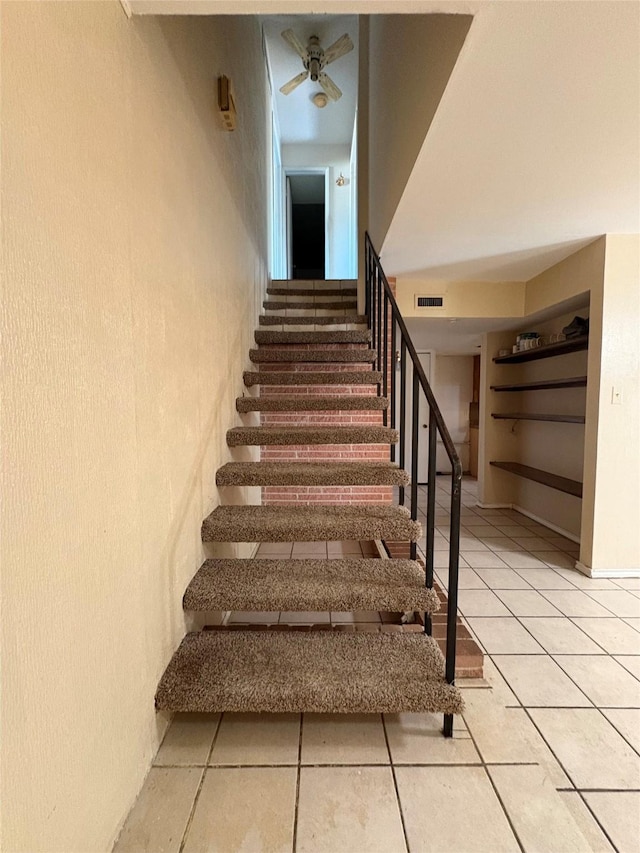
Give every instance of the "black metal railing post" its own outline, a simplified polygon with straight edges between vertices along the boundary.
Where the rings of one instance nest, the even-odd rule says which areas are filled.
[[[395,404],[396,396],[396,386],[397,382],[396,375],[396,332],[397,326],[395,321],[392,317],[391,326],[391,363],[390,367],[391,371],[391,392],[390,397],[394,405],[389,405],[390,413],[391,428],[396,429],[396,408]],[[392,463],[396,461],[396,448],[395,444],[391,444],[391,453],[390,457]]]
[[[433,587],[435,527],[436,467],[437,440],[439,435],[452,468],[451,508],[449,550],[449,570],[445,667],[445,680],[452,685],[455,681],[458,583],[462,468],[456,450],[418,356],[370,238],[365,234],[366,296],[373,348],[376,354],[376,369],[384,371],[381,383],[385,396],[388,391],[389,350],[388,323],[392,324],[391,350],[393,363],[391,381],[391,421],[393,428],[399,418],[399,468],[404,469],[406,464],[407,426],[407,377],[406,373],[407,355],[411,360],[412,372],[411,465],[410,517],[416,521],[418,516],[419,419],[420,391],[425,396],[429,409],[428,463],[426,521],[425,583],[427,587]],[[395,357],[398,334],[400,338],[400,405],[397,413],[397,379],[395,371]],[[444,714],[444,736],[451,737],[453,733],[453,715]],[[399,505],[405,504],[405,487],[399,487]],[[417,557],[417,542],[411,542],[411,559]],[[431,621],[425,614],[425,633],[431,633]],[[392,462],[396,454],[392,451]]]
[[[406,462],[406,358],[406,341],[401,334],[400,380],[400,409],[399,430],[400,436],[399,467],[404,470]],[[401,486],[399,490],[399,504],[402,506],[405,502],[405,487]],[[395,406],[396,401],[392,400],[390,405]]]
[[[450,684],[455,684],[456,643],[457,635],[457,611],[459,560],[459,537],[460,529],[462,469],[458,459],[453,467],[451,485],[449,563],[447,615],[447,632],[445,674],[446,681]],[[444,724],[444,736],[453,737],[453,715],[445,715]]]
[[[382,392],[385,399],[388,394],[388,380],[389,358],[388,335],[389,331],[388,326],[388,297],[385,291],[383,301],[383,311],[384,315],[383,322],[383,375]],[[388,411],[386,408],[383,412],[383,422],[384,426],[388,426]]]
[[[429,415],[427,491],[425,557],[425,583],[428,588],[433,588],[434,562],[435,523],[436,467],[437,439],[437,428],[433,410],[430,410]],[[425,632],[432,635],[432,622],[430,617],[425,613]]]
[[[412,415],[411,438],[411,493],[410,510],[412,520],[417,520],[418,516],[418,474],[419,452],[419,377],[414,365],[413,371],[412,394]],[[416,561],[417,553],[417,544],[415,540],[410,544],[410,558]]]

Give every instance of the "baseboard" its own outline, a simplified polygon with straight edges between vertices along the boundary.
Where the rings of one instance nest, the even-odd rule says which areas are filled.
[[[564,529],[546,520],[517,505],[513,504],[512,509],[519,512],[529,518],[558,533],[564,537],[580,545],[580,537],[575,534]]]
[[[483,509],[511,509],[513,504],[503,503],[486,503],[477,501],[475,505]]]
[[[596,579],[604,579],[609,578],[613,579],[620,578],[640,578],[640,568],[633,568],[616,570],[608,569],[600,569],[587,566],[578,560],[575,566],[577,570],[589,577]]]

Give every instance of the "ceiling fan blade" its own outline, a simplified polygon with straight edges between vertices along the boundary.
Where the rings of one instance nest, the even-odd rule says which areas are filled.
[[[305,63],[308,59],[308,53],[306,49],[302,44],[292,29],[287,29],[281,33],[282,38],[289,43],[289,44],[302,59]]]
[[[351,51],[354,47],[352,40],[347,33],[346,33],[328,48],[324,51],[325,65],[329,64]]]
[[[290,93],[307,79],[309,75],[309,71],[304,71],[297,75],[281,87],[279,91],[284,95],[288,95]]]
[[[321,72],[318,79],[320,85],[331,100],[336,101],[342,97],[342,92],[333,81],[325,72]]]

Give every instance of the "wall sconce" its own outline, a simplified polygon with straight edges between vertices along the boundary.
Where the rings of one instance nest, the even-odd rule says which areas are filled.
[[[231,132],[236,129],[236,110],[234,101],[231,93],[230,80],[223,75],[218,78],[218,106],[222,121],[224,130]]]
[[[346,182],[346,180],[342,173],[342,171],[336,181],[336,185],[340,187],[344,186]]]

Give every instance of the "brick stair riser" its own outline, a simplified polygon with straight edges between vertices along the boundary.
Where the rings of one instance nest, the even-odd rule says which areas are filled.
[[[370,504],[388,504],[393,500],[391,487],[370,486],[354,486],[341,489],[339,493],[318,487],[311,490],[307,488],[266,486],[261,490],[264,505],[282,505],[322,503],[341,504],[357,503]],[[336,459],[355,460],[388,461],[389,457],[389,447],[385,445],[302,446],[282,448],[262,447],[260,458],[264,461],[290,461],[295,460],[332,461]],[[381,411],[345,411],[334,410],[329,413],[285,413],[263,412],[259,421],[265,426],[276,426],[282,424],[383,425],[383,415]],[[317,386],[295,386],[298,394],[320,394],[324,393],[351,394],[377,394],[377,386],[326,386],[324,392]],[[309,371],[317,372],[319,365],[295,362],[284,367],[278,364],[281,369],[301,373]],[[319,368],[332,371],[363,370],[363,364],[351,363],[327,365]],[[261,386],[261,396],[277,395],[279,386]],[[344,348],[344,344],[326,344],[323,348]],[[260,366],[264,371],[276,366],[267,363]],[[368,349],[369,344],[361,344],[359,348]],[[318,344],[309,344],[310,349],[318,348]]]

